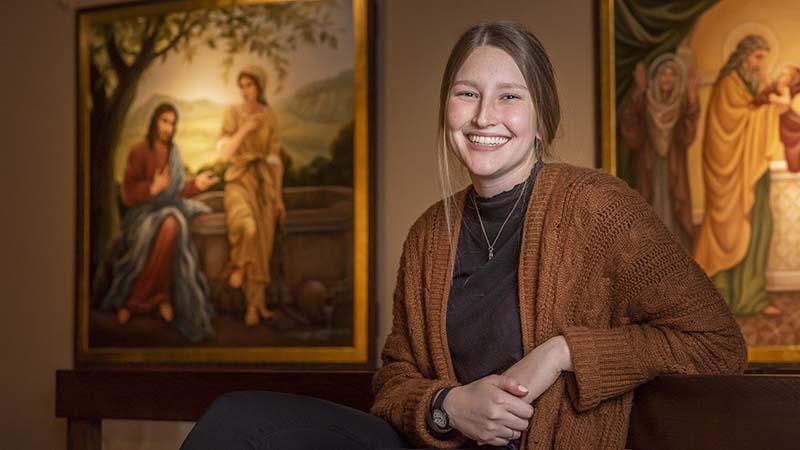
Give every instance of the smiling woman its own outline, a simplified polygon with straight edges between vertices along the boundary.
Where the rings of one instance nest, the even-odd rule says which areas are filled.
[[[538,39],[520,24],[503,22],[476,25],[463,34],[451,52],[442,81],[439,122],[441,147],[439,153],[445,198],[431,207],[413,225],[405,242],[394,296],[393,325],[382,353],[383,365],[374,378],[375,401],[371,411],[377,418],[318,400],[271,393],[235,393],[224,397],[211,406],[184,443],[184,449],[245,448],[254,442],[276,448],[314,448],[324,442],[326,448],[396,448],[401,447],[458,448],[488,445],[506,448],[623,448],[634,388],[662,373],[700,374],[739,373],[745,365],[745,348],[740,332],[717,291],[640,196],[621,181],[602,172],[543,161],[561,118],[552,64]],[[449,178],[451,166],[467,171],[473,185],[454,194]]]
[[[474,50],[457,73],[447,103],[447,137],[449,146],[453,148],[459,160],[468,170],[479,194],[485,198],[507,190],[527,177],[533,165],[531,148],[535,139],[540,139],[537,127],[536,113],[526,87],[524,78],[514,61],[506,52],[495,47],[484,46]]]

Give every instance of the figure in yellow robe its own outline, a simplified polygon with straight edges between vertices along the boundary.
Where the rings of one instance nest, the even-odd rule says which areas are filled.
[[[739,45],[714,85],[708,105],[703,146],[703,176],[705,187],[705,202],[704,219],[697,238],[694,255],[697,262],[713,280],[735,314],[741,316],[756,314],[768,306],[765,275],[767,254],[771,232],[771,214],[769,206],[769,174],[768,167],[770,160],[782,158],[779,122],[780,108],[777,104],[754,105],[762,62],[768,51],[767,43],[759,36],[747,36]]]
[[[242,289],[247,303],[245,321],[248,326],[257,325],[261,319],[271,319],[274,313],[266,308],[265,291],[271,281],[269,264],[277,226],[285,219],[285,208],[282,197],[283,166],[280,157],[280,146],[275,115],[269,107],[264,97],[266,77],[259,67],[251,66],[243,69],[237,78],[243,102],[228,108],[224,113],[221,138],[218,144],[221,159],[230,164],[225,173],[224,203],[230,248],[231,275],[228,282],[231,286]]]

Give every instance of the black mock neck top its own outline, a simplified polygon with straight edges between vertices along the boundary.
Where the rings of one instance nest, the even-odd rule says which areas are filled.
[[[523,222],[535,180],[544,163],[538,161],[527,179],[510,190],[488,198],[478,197],[473,187],[467,193],[457,249],[451,289],[448,302],[446,324],[449,348],[456,376],[463,385],[491,374],[503,372],[522,357],[522,350],[518,298],[518,266]],[[493,242],[501,226],[511,211],[510,217],[494,245],[494,257],[488,260],[488,247],[472,199],[474,195],[489,242]]]

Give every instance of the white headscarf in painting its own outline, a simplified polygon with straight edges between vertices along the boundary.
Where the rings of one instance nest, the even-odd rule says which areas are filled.
[[[680,116],[681,104],[686,88],[686,71],[683,62],[674,53],[666,53],[661,55],[651,63],[648,75],[648,84],[646,93],[647,99],[647,116],[648,137],[656,153],[661,156],[666,156],[672,141],[674,128]],[[662,91],[658,78],[662,70],[669,67],[673,69],[675,78],[672,90],[666,96]]]

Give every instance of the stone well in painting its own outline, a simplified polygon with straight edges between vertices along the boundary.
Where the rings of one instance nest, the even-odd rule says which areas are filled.
[[[283,233],[277,236],[270,265],[274,284],[268,289],[267,303],[274,307],[281,301],[302,313],[304,317],[318,323],[322,321],[322,303],[341,309],[352,310],[353,264],[353,188],[331,186],[284,188],[283,194],[287,212]],[[212,287],[212,300],[218,312],[241,312],[244,307],[242,296],[219,295],[226,289],[226,269],[229,249],[222,191],[202,193],[194,198],[212,207],[212,212],[193,223],[192,233],[203,269]]]

